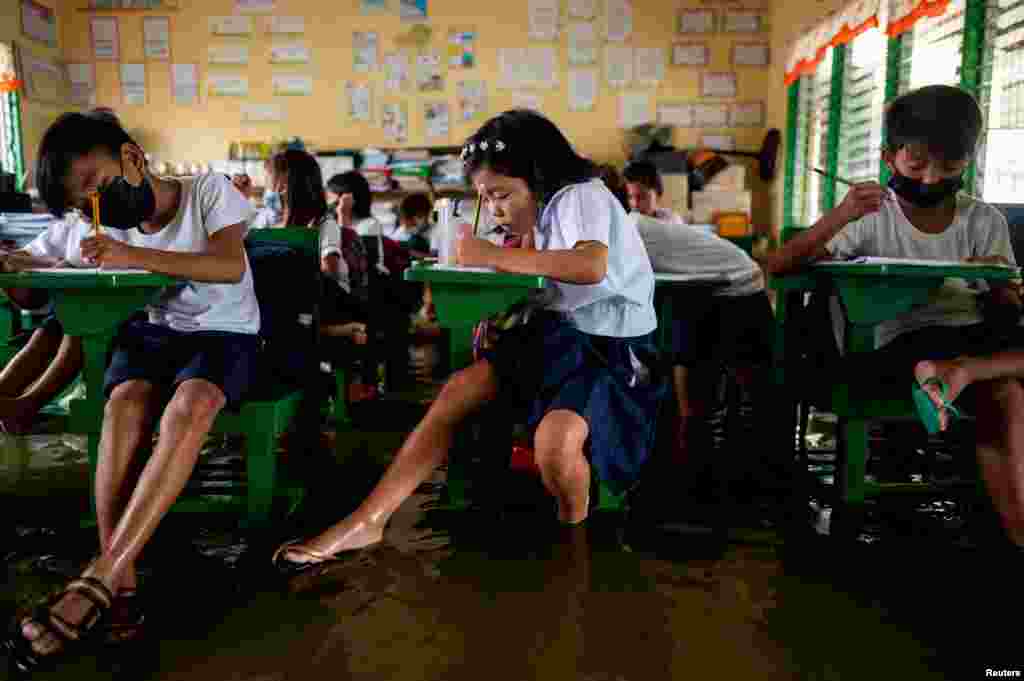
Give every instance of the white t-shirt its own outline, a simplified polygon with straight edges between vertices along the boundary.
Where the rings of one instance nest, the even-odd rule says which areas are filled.
[[[383,234],[383,228],[380,222],[375,217],[368,217],[357,222],[353,225],[353,229],[361,236],[388,236]]]
[[[661,207],[654,211],[653,219],[659,220],[673,224],[686,224],[683,218],[678,214],[670,209]]]
[[[63,219],[53,220],[46,230],[21,249],[33,256],[43,258],[58,258],[63,260],[71,267],[95,267],[95,265],[84,261],[81,254],[81,241],[92,235],[92,225],[81,218],[77,212],[68,212]],[[121,230],[105,229],[104,233],[112,239],[124,242],[129,240],[130,232]]]
[[[633,211],[629,217],[635,221],[650,258],[654,271],[663,273],[725,275],[729,280],[729,284],[715,289],[712,295],[733,297],[753,294],[764,290],[764,280],[760,266],[737,245],[712,233],[687,225],[664,222]]]
[[[263,208],[251,213],[251,217],[248,221],[248,229],[265,229],[275,227],[280,220],[280,216],[274,211],[268,208]]]
[[[135,229],[125,232],[130,243],[137,246],[173,252],[201,253],[206,250],[211,236],[224,228],[248,221],[251,210],[245,198],[221,173],[210,173],[180,180],[182,187],[179,206],[174,218],[157,233],[149,235]],[[254,291],[251,269],[246,256],[246,267],[242,280],[237,283],[220,283],[184,282],[167,288],[156,302],[147,307],[149,321],[183,332],[220,331],[248,334],[258,334],[260,323],[259,309]]]
[[[947,229],[937,234],[929,234],[916,229],[905,216],[895,195],[890,192],[889,200],[883,201],[880,210],[848,225],[828,243],[827,250],[835,257],[869,256],[956,261],[975,256],[1002,256],[1015,265],[1007,222],[1002,213],[992,206],[962,194],[958,196],[954,220]],[[964,326],[982,322],[982,317],[976,298],[987,289],[984,282],[950,278],[931,295],[927,303],[916,307],[895,319],[881,323],[876,328],[876,347],[881,347],[903,333],[930,326]]]
[[[607,273],[602,281],[592,285],[581,285],[549,280],[549,286],[555,293],[550,308],[567,314],[581,331],[595,335],[626,338],[641,336],[651,332],[658,326],[653,305],[654,279],[651,263],[634,221],[630,220],[619,202],[599,178],[587,182],[570,185],[559,191],[545,207],[535,231],[535,242],[540,250],[571,249],[582,241],[598,241],[608,248]]]

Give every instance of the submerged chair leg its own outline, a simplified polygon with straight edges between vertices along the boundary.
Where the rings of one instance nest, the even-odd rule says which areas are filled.
[[[277,462],[274,450],[275,439],[272,431],[266,432],[250,432],[246,437],[247,493],[247,524],[251,527],[258,527],[266,524],[269,518],[272,506],[276,481],[276,470]]]

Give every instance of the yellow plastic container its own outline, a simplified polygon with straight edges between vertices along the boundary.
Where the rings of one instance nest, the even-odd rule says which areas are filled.
[[[744,213],[717,213],[714,217],[714,222],[717,228],[718,234],[723,237],[738,237],[749,236],[751,233],[751,225],[749,216]]]

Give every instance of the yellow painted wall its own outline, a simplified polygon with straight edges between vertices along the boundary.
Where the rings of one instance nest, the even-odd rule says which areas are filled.
[[[21,99],[22,130],[27,168],[31,168],[34,160],[34,152],[43,133],[51,121],[62,111],[61,107],[27,100],[23,95]],[[40,56],[49,57],[60,57],[60,51],[22,36],[21,31],[20,2],[16,0],[0,0],[0,41],[23,45]],[[36,0],[42,4],[51,8],[58,7],[58,28],[61,15],[57,0]],[[60,33],[58,29],[58,43],[60,43]]]
[[[268,62],[272,37],[264,33],[259,18],[249,39],[250,63],[245,67],[207,66],[206,47],[238,40],[210,36],[207,17],[233,14],[233,0],[179,0],[181,11],[170,13],[173,61],[198,62],[201,82],[210,70],[248,74],[251,102],[272,102],[271,74],[280,70],[314,75],[314,96],[280,98],[287,119],[281,124],[242,125],[239,98],[202,98],[198,106],[181,108],[172,103],[168,63],[151,61],[147,66],[148,101],[145,107],[121,104],[117,63],[97,63],[98,103],[114,107],[148,150],[159,160],[191,162],[226,158],[229,141],[300,136],[318,148],[388,146],[379,123],[380,102],[399,98],[409,104],[410,130],[409,146],[424,144],[422,103],[442,94],[412,93],[396,98],[383,88],[383,70],[370,74],[352,73],[352,31],[378,30],[381,55],[393,49],[395,37],[408,28],[395,14],[362,16],[357,0],[290,0],[278,3],[281,14],[306,16],[305,42],[312,48],[313,60],[309,66],[273,66]],[[455,96],[456,81],[462,78],[487,80],[490,113],[512,107],[513,93],[498,88],[498,47],[528,46],[527,1],[429,0],[431,46],[444,56],[450,27],[473,27],[478,31],[477,68],[468,70],[443,69],[451,112],[451,129],[447,140],[431,140],[429,144],[458,144],[482,122],[458,123]],[[603,81],[593,112],[568,112],[568,34],[564,29],[560,38],[560,82],[557,90],[540,91],[543,111],[563,129],[581,152],[600,161],[623,162],[623,135],[618,126],[618,96]],[[634,31],[631,46],[663,46],[669,58],[675,34],[675,4],[659,0],[634,0]],[[782,87],[778,68],[739,68],[739,100],[766,100],[769,112]],[[666,65],[666,79],[653,92],[652,106],[660,99],[697,99],[700,69]],[[374,124],[352,123],[348,120],[343,89],[346,79],[374,81]],[[87,13],[69,10],[61,28],[67,61],[91,61]],[[118,12],[122,61],[142,62],[142,13]],[[728,70],[732,36],[711,35],[712,70]],[[759,146],[764,129],[721,131],[735,136],[739,149]],[[769,193],[754,179],[755,218],[770,219]],[[701,131],[676,130],[676,146],[696,145]],[[67,0],[68,4],[81,8],[84,0]],[[563,24],[568,21],[563,1]]]

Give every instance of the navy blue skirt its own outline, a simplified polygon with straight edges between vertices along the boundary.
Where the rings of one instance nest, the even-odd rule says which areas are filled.
[[[659,406],[668,391],[667,381],[658,367],[657,351],[651,334],[636,338],[616,338],[591,335],[580,331],[561,314],[550,312],[532,314],[529,322],[504,332],[495,346],[482,354],[497,372],[501,405],[533,431],[548,412],[560,409],[570,410],[584,418],[589,425],[589,436],[585,453],[600,479],[616,491],[623,491],[634,485],[655,444]]]

